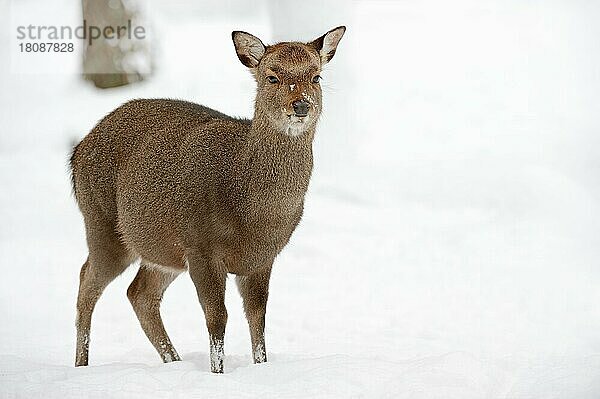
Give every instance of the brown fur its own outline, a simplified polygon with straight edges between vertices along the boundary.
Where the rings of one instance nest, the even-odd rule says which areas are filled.
[[[321,70],[323,55],[315,43],[323,43],[323,37],[334,32],[339,43],[344,28],[338,28],[311,43],[281,43],[267,48],[255,36],[235,31],[233,37],[239,59],[252,70],[258,85],[254,120],[236,119],[202,106],[184,101],[162,99],[130,101],[107,115],[74,149],[71,159],[74,192],[85,223],[89,255],[81,270],[78,302],[76,365],[87,365],[91,317],[95,304],[105,287],[137,258],[141,258],[141,267],[127,293],[144,331],[164,361],[178,360],[179,356],[172,345],[161,320],[159,306],[164,291],[179,273],[188,268],[204,311],[210,338],[211,371],[223,372],[223,339],[227,317],[224,301],[226,273],[235,273],[249,324],[255,363],[265,361],[264,328],[269,279],[274,259],[287,243],[302,216],[304,199],[313,167],[312,144],[317,120],[321,110],[321,88],[311,80]],[[286,127],[294,121],[292,102],[304,99],[310,103],[310,114],[291,130]],[[280,80],[276,85],[265,78],[274,74]]]

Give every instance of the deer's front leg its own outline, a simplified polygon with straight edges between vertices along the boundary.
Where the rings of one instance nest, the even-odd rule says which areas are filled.
[[[265,342],[264,336],[266,307],[268,298],[269,283],[271,272],[271,266],[267,268],[248,276],[240,276],[236,277],[236,282],[240,293],[243,299],[244,309],[249,325],[254,363],[261,363],[267,361]]]
[[[227,320],[227,312],[224,304],[226,273],[223,267],[219,264],[211,262],[207,259],[203,258],[188,259],[190,275],[196,287],[198,297],[203,309],[209,334],[211,371],[214,373],[223,373],[224,345],[224,337]]]

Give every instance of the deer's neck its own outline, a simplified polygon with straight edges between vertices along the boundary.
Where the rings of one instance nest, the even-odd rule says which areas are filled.
[[[285,212],[293,212],[294,204],[301,205],[310,179],[313,164],[312,151],[312,143],[315,132],[314,127],[306,131],[298,137],[293,137],[275,129],[268,120],[257,112],[253,121],[241,154],[238,173],[242,190],[250,202],[257,207],[265,206],[273,209],[278,208]]]

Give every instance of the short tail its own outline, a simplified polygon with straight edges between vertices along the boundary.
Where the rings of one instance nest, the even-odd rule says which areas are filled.
[[[73,146],[69,159],[70,178],[71,182],[72,189],[75,196],[76,198],[77,196],[76,188],[75,175],[75,170],[74,165],[78,148],[81,143],[81,140],[80,142]]]

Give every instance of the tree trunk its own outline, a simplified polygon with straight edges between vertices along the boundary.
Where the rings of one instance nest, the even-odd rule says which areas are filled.
[[[84,40],[83,63],[83,74],[84,78],[93,82],[97,88],[107,88],[116,87],[139,81],[150,73],[150,56],[145,43],[145,39],[136,41],[133,35],[126,33],[119,38],[109,39],[102,37],[90,41],[89,30]],[[121,27],[136,26],[138,12],[131,7],[132,2],[128,0],[125,4],[120,0],[82,0],[83,18],[87,31],[93,26],[102,30],[106,27]]]

